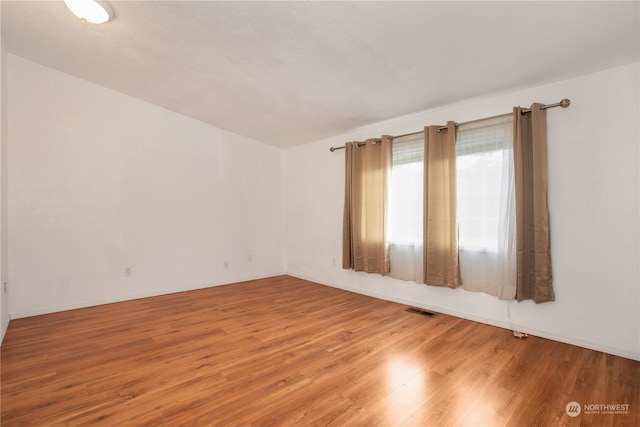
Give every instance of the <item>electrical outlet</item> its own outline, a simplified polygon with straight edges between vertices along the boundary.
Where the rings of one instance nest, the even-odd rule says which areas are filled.
[[[224,261],[223,267],[225,268],[223,269],[229,269],[229,263],[228,261]]]
[[[8,293],[8,284],[9,283],[5,282],[3,284],[3,289],[4,293]]]
[[[335,257],[333,258],[332,259],[332,266],[335,267],[337,266],[337,262]]]
[[[247,262],[250,263],[253,261],[252,255],[250,253],[247,258]]]
[[[132,276],[132,268],[130,267],[125,267],[124,271],[124,275],[125,277],[129,277]]]

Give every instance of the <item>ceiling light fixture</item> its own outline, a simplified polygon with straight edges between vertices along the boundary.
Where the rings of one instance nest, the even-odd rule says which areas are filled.
[[[72,12],[84,22],[88,22],[96,24],[99,24],[107,22],[112,19],[114,15],[112,10],[108,4],[104,1],[98,0],[64,0],[64,2],[71,12]]]

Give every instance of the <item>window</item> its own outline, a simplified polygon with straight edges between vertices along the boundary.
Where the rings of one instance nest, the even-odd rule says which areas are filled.
[[[389,204],[390,276],[403,280],[408,280],[423,283],[422,259],[423,253],[423,191],[424,151],[424,137],[422,133],[394,139],[392,147],[392,166],[390,184],[390,200]]]
[[[392,151],[393,155],[390,185],[390,242],[400,244],[413,244],[422,242],[423,214],[423,176],[424,164],[423,160],[424,148],[424,141],[422,133],[407,137],[399,138],[393,141]]]
[[[454,126],[450,120],[445,128],[434,125],[426,127],[424,145],[421,133],[394,138],[384,135],[363,147],[375,147],[374,141],[380,141],[382,149],[369,152],[376,155],[365,161],[353,155],[363,143],[346,143],[345,194],[343,240],[343,267],[361,271],[354,264],[354,248],[362,249],[358,257],[360,261],[372,259],[380,264],[370,271],[406,280],[454,288],[461,285],[468,290],[487,292],[502,299],[533,299],[536,303],[554,300],[552,284],[549,230],[549,213],[547,203],[546,108],[569,104],[567,99],[558,104],[544,105],[535,102],[530,108],[513,107],[513,113]],[[361,195],[365,181],[375,193],[370,196]],[[371,237],[362,232],[369,229],[376,231]],[[360,171],[354,174],[354,166],[364,166]]]
[[[508,116],[459,126],[456,137],[457,218],[459,234],[459,256],[463,287],[471,291],[481,291],[506,299],[514,298],[516,287],[514,189],[512,135],[512,117]]]
[[[506,204],[510,202],[513,187],[510,183],[513,179],[511,136],[512,118],[487,120],[474,124],[459,126],[456,138],[457,213],[459,229],[459,247],[464,250],[497,252],[499,244],[501,217],[509,213],[500,211],[509,208]]]
[[[456,138],[457,217],[459,236],[460,263],[463,286],[466,290],[486,292],[504,298],[512,298],[515,294],[515,256],[512,133],[512,117],[501,117],[458,126]],[[395,139],[392,148],[393,158],[390,185],[389,222],[391,252],[391,277],[422,283],[423,208],[424,137],[421,133]]]

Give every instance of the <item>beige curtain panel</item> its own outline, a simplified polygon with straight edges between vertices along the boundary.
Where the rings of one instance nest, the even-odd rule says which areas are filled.
[[[386,237],[388,183],[391,167],[392,158],[390,137],[384,135],[381,140],[368,140],[364,142],[350,142],[345,145],[345,196],[343,226],[343,268],[385,275],[390,271],[389,248]]]
[[[551,265],[549,213],[547,201],[547,147],[546,110],[541,108],[543,104],[533,103],[528,114],[523,114],[520,106],[513,109],[514,125],[514,145],[513,149],[514,159],[516,227],[517,297],[518,301],[531,299],[538,303],[554,300]]]
[[[461,278],[458,253],[458,243],[456,209],[456,179],[455,122],[449,121],[446,130],[435,126],[425,127],[424,132],[425,143],[424,152],[424,249],[423,253],[424,261],[424,278],[426,285],[443,286],[454,288],[461,284]]]

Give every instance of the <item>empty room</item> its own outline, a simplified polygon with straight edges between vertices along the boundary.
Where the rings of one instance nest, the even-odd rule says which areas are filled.
[[[640,1],[191,1],[1,0],[0,5],[0,326],[0,425],[5,426],[637,426],[640,421]]]

